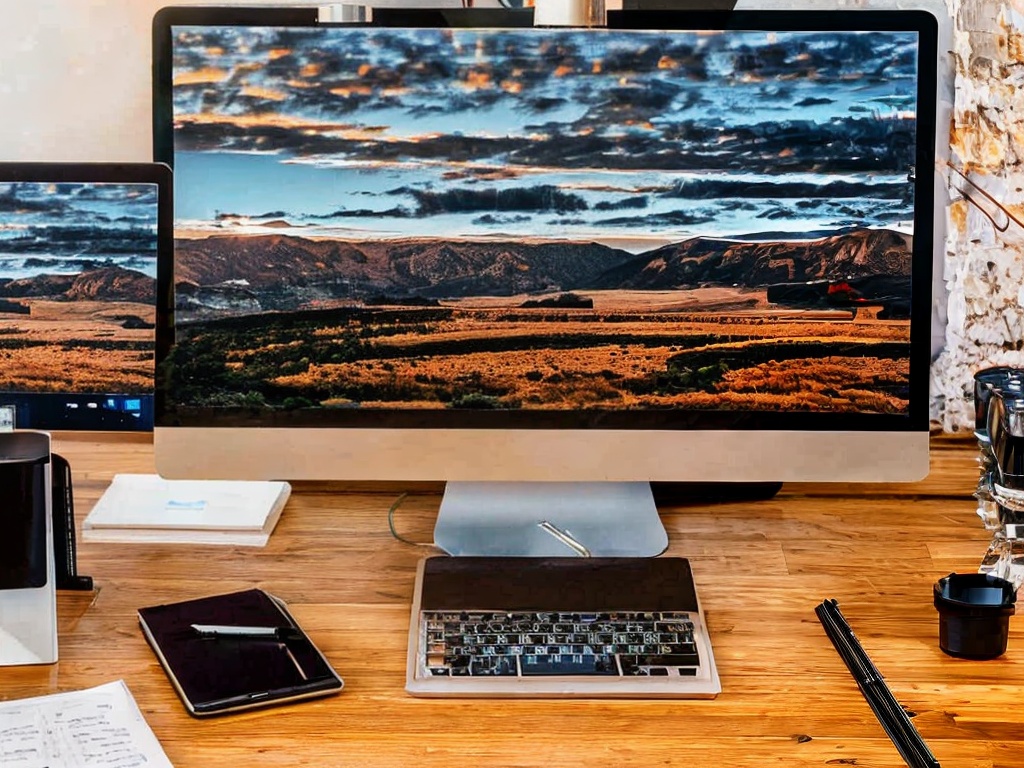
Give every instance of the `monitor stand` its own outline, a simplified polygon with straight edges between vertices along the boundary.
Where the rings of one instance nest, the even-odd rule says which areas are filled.
[[[651,557],[664,553],[669,540],[658,513],[658,507],[692,504],[741,503],[771,499],[782,487],[780,482],[447,482],[434,532],[434,543],[452,555],[558,557],[562,556]]]
[[[650,484],[644,482],[447,482],[434,532],[434,543],[452,555],[556,557],[654,557],[667,549],[668,537],[657,510]]]

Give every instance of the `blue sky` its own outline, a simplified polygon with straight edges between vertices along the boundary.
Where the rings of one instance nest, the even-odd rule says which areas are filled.
[[[155,276],[157,219],[157,186],[150,184],[121,184],[9,182],[0,184],[0,277],[24,277],[42,273],[75,273],[90,265],[113,263],[131,267]]]
[[[329,230],[369,237],[405,235],[623,238],[641,233],[669,239],[701,234],[748,236],[781,231],[801,235],[858,226],[906,226],[913,213],[907,174],[912,163],[917,63],[913,33],[728,33],[521,30],[517,31],[352,29],[177,28],[175,32],[175,174],[177,217],[180,222],[284,221],[313,233]]]

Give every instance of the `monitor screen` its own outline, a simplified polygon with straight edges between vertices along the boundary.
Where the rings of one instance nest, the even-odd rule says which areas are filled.
[[[17,428],[68,430],[151,430],[153,426],[154,337],[161,192],[171,194],[168,168],[151,164],[116,165],[0,164],[0,347],[4,360],[0,381],[0,406],[13,407]]]
[[[176,190],[173,325],[161,375],[157,427],[222,430],[225,436],[272,426],[302,442],[321,431],[344,430],[345,456],[360,458],[335,471],[392,476],[513,475],[534,443],[573,448],[603,444],[598,457],[572,462],[570,474],[670,476],[695,472],[668,465],[675,446],[726,437],[756,452],[766,436],[851,434],[878,443],[900,434],[926,435],[933,207],[930,170],[934,153],[935,70],[934,19],[915,12],[622,13],[611,16],[608,28],[556,29],[465,21],[473,16],[439,14],[455,23],[422,27],[384,11],[369,26],[282,22],[266,12],[227,19],[179,9],[157,20],[157,157],[174,165]],[[642,459],[617,471],[608,458],[649,440]],[[421,461],[417,440],[433,441],[449,458]],[[709,457],[720,477],[729,457]],[[789,475],[782,460],[766,471]]]

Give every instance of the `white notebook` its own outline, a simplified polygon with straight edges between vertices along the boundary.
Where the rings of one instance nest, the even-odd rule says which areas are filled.
[[[147,474],[118,474],[82,523],[82,536],[85,541],[195,543],[265,546],[290,495],[291,487],[287,482],[272,481],[170,480]]]

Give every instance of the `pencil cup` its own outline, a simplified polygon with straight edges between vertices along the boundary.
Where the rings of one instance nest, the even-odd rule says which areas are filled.
[[[939,644],[942,651],[952,656],[973,659],[990,659],[1001,655],[1006,651],[1010,616],[1015,612],[1016,591],[1012,583],[990,574],[976,573],[958,574],[954,573],[939,580],[934,586],[934,604],[939,614]]]

